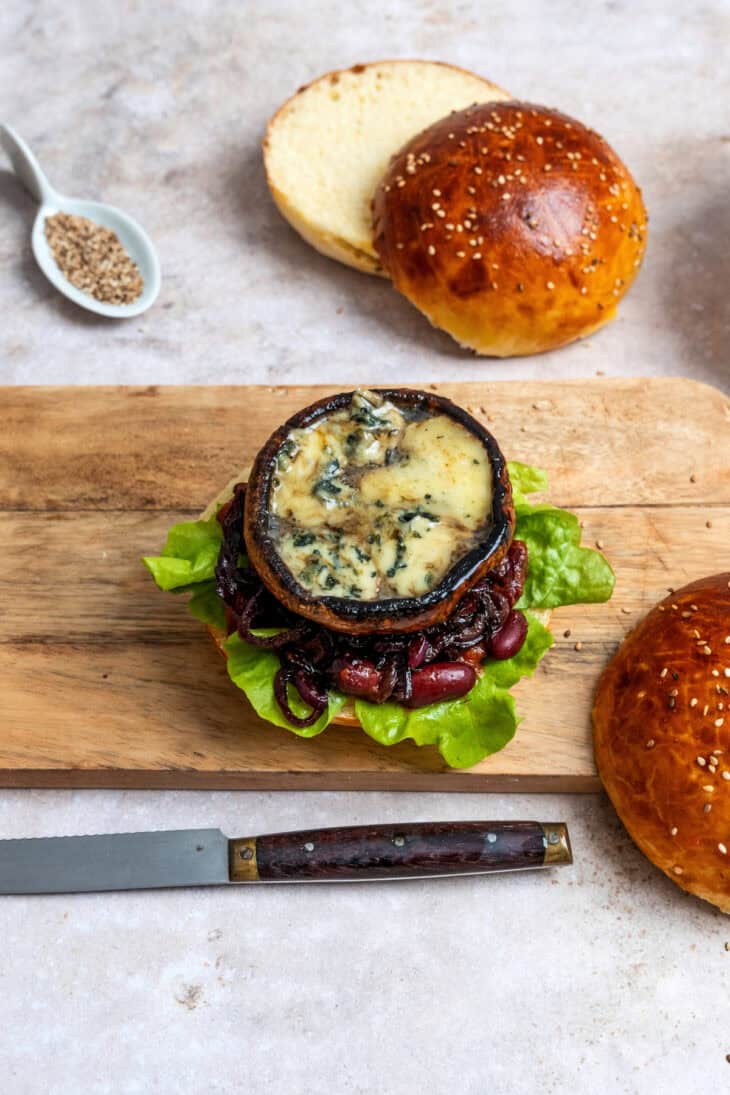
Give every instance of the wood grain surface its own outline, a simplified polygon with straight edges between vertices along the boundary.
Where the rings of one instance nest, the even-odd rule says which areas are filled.
[[[468,771],[446,771],[436,750],[378,746],[359,731],[335,726],[308,742],[259,721],[231,683],[203,628],[186,613],[183,599],[157,592],[138,559],[159,550],[170,523],[198,514],[236,470],[248,464],[274,427],[300,407],[334,390],[322,387],[0,388],[3,427],[0,442],[0,785],[216,788],[322,788],[444,790],[595,790],[597,783],[590,741],[589,710],[598,675],[624,634],[667,589],[728,567],[730,554],[730,409],[721,392],[684,379],[596,380],[585,381],[443,384],[432,387],[467,407],[493,429],[507,457],[540,464],[551,474],[550,500],[580,512],[586,544],[600,541],[618,576],[615,597],[608,605],[570,607],[552,614],[557,642],[532,679],[514,690],[524,721],[507,749]]]

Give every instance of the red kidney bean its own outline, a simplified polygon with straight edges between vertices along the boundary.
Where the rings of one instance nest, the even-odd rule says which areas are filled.
[[[377,696],[381,680],[381,673],[375,667],[373,663],[362,658],[339,667],[337,674],[337,688],[346,694],[362,696],[377,702]]]
[[[415,670],[412,674],[412,694],[407,706],[412,707],[419,707],[450,699],[455,699],[467,694],[473,687],[478,676],[473,666],[460,662],[444,662],[431,665]]]
[[[521,648],[526,638],[528,627],[527,619],[520,610],[512,610],[502,628],[490,639],[489,652],[492,657],[498,660],[503,660],[513,657]]]

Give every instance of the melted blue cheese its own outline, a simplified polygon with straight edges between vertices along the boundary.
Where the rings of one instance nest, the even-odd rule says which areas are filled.
[[[369,600],[421,596],[439,583],[452,566],[483,537],[490,520],[492,501],[491,469],[483,445],[469,430],[445,414],[409,420],[397,407],[371,392],[356,392],[350,407],[336,412],[308,428],[292,431],[282,447],[270,497],[271,529],[279,555],[297,581],[312,594]]]

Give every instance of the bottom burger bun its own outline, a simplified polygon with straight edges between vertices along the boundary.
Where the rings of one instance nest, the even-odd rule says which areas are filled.
[[[224,504],[231,498],[235,485],[247,481],[250,470],[248,466],[233,477],[223,489],[209,504],[199,517],[203,520],[208,520],[215,515]],[[359,728],[361,724],[355,713],[354,701],[348,701],[345,705],[332,720],[333,724]],[[225,643],[228,636],[226,630],[207,624],[206,629],[213,643],[220,654],[227,659]],[[537,618],[545,627],[549,626],[550,610],[531,610],[531,614]],[[246,702],[245,697],[241,697]]]

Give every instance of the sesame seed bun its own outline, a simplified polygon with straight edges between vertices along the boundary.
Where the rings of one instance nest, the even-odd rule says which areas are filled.
[[[397,288],[437,326],[479,354],[502,357],[547,351],[593,332],[613,317],[618,303],[636,276],[645,248],[646,214],[639,190],[623,163],[601,137],[570,117],[544,107],[513,101],[472,106],[437,122],[406,144],[392,161],[376,191],[373,212],[374,244],[383,266]]]
[[[680,887],[730,913],[730,745],[730,571],[689,584],[658,604],[626,639],[600,679],[593,710],[594,742],[598,772],[619,816],[641,850]]]
[[[269,123],[263,145],[266,174],[271,194],[279,210],[297,232],[320,252],[366,273],[384,273],[372,244],[370,207],[373,193],[393,153],[415,134],[445,114],[477,101],[508,99],[508,93],[483,78],[458,67],[431,61],[401,60],[356,65],[348,69],[330,72],[301,89],[280,108]]]

